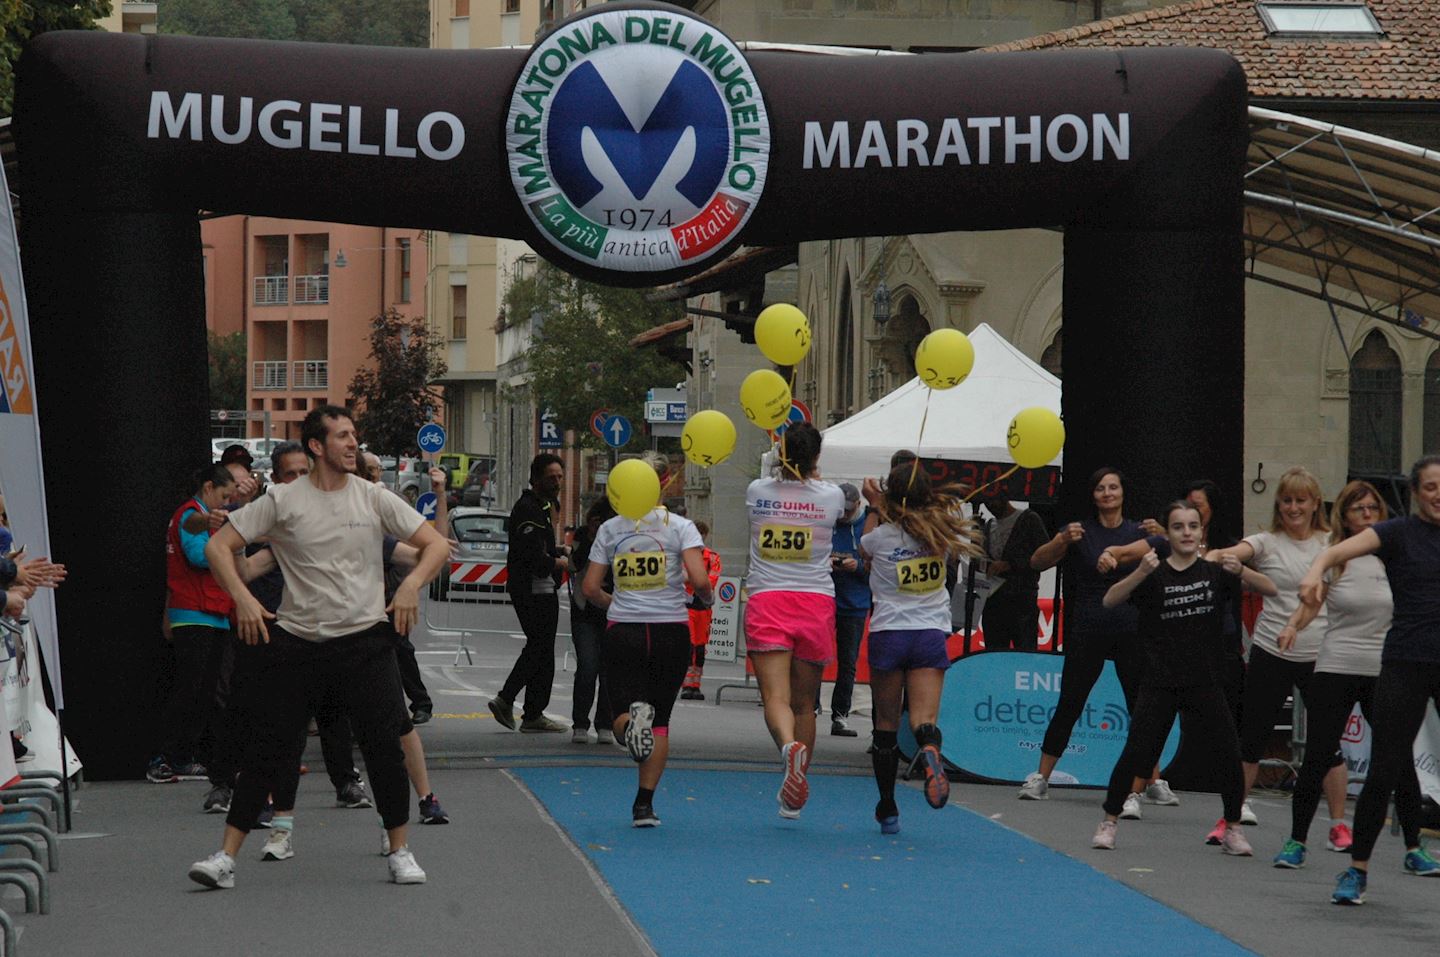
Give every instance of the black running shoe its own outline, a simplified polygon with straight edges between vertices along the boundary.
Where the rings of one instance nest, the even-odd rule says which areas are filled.
[[[637,805],[632,808],[632,826],[638,828],[646,828],[659,826],[661,822],[654,810],[652,805],[647,803],[643,805]]]

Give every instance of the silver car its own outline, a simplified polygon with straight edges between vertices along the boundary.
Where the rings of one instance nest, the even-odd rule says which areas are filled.
[[[453,540],[458,543],[452,550],[452,560],[504,567],[508,554],[508,512],[485,508],[459,506],[449,510],[450,533]],[[489,581],[463,581],[477,572],[465,572],[459,577],[451,575],[446,585],[452,595],[457,593],[475,598],[490,596],[502,600],[506,597],[504,581],[494,581],[495,572],[478,573]]]

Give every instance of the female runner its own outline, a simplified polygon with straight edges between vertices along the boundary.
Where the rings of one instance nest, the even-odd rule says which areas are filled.
[[[653,827],[661,824],[652,802],[668,756],[669,720],[691,657],[685,586],[687,579],[699,601],[709,605],[714,598],[701,555],[702,539],[693,522],[658,506],[638,520],[617,516],[600,525],[581,589],[587,601],[607,611],[608,624],[603,643],[603,672],[616,737],[639,765],[639,785],[632,807],[633,827]],[[614,594],[604,590],[606,572],[612,573]],[[663,460],[655,468],[663,476]]]
[[[1270,530],[1249,536],[1231,548],[1212,550],[1207,557],[1217,560],[1231,554],[1268,576],[1280,590],[1278,596],[1265,602],[1255,625],[1242,698],[1240,736],[1246,796],[1241,819],[1244,824],[1258,823],[1248,801],[1267,742],[1283,704],[1294,687],[1306,695],[1326,623],[1323,606],[1312,623],[1303,630],[1289,647],[1281,648],[1278,637],[1299,604],[1298,589],[1300,579],[1326,545],[1322,534],[1330,529],[1321,509],[1323,497],[1319,482],[1307,469],[1296,467],[1283,472],[1277,484]],[[1332,820],[1344,817],[1346,774],[1338,755],[1331,755],[1334,765],[1323,781]],[[1349,846],[1350,830],[1342,825],[1331,833],[1330,840],[1341,850]],[[1207,843],[1219,843],[1223,829],[1218,825],[1207,837]]]
[[[761,691],[766,725],[783,758],[784,775],[777,797],[781,817],[797,818],[810,793],[806,775],[815,743],[816,705],[823,668],[835,655],[835,602],[830,560],[832,533],[846,506],[842,489],[819,478],[820,432],[806,422],[788,427],[780,442],[781,464],[775,477],[758,479],[747,488],[746,501],[751,530],[745,623],[748,653]]]
[[[924,768],[926,801],[934,808],[944,807],[950,793],[940,754],[942,738],[937,722],[945,670],[951,665],[946,643],[951,632],[950,599],[944,587],[947,564],[961,555],[977,556],[983,552],[978,544],[979,532],[962,512],[962,499],[949,489],[933,490],[926,475],[907,463],[892,470],[883,489],[871,478],[864,482],[864,495],[883,523],[860,540],[861,553],[869,567],[872,604],[868,652],[874,713],[872,764],[880,797],[874,813],[883,834],[899,832],[898,811],[894,796],[898,760],[897,735],[903,697],[908,695],[910,723],[919,748],[917,758]]]
[[[1410,486],[1419,514],[1379,523],[1327,548],[1316,559],[1300,582],[1300,597],[1307,605],[1319,605],[1323,595],[1323,575],[1328,569],[1373,553],[1384,563],[1393,598],[1393,618],[1383,646],[1380,672],[1375,685],[1372,760],[1364,787],[1356,805],[1351,866],[1341,873],[1331,900],[1337,904],[1362,904],[1366,890],[1369,858],[1383,825],[1389,801],[1407,767],[1413,767],[1413,743],[1431,700],[1440,703],[1440,455],[1421,458],[1411,469]]]
[[[1305,700],[1307,727],[1305,760],[1297,778],[1292,803],[1292,834],[1272,863],[1278,868],[1297,869],[1305,864],[1308,832],[1319,802],[1322,778],[1328,771],[1355,704],[1359,703],[1368,721],[1374,716],[1373,693],[1381,665],[1381,647],[1392,620],[1393,602],[1383,562],[1373,555],[1364,555],[1334,568],[1323,591],[1328,624]],[[1338,544],[1388,518],[1387,509],[1375,488],[1365,481],[1352,481],[1343,488],[1333,507],[1331,544]],[[1422,846],[1419,835],[1421,794],[1413,763],[1402,770],[1396,789],[1396,812],[1406,839],[1405,869],[1414,874],[1440,876],[1440,866]],[[1281,648],[1290,646],[1319,609],[1302,603],[1278,637]]]
[[[1074,726],[1109,657],[1113,658],[1128,710],[1134,711],[1144,659],[1136,633],[1137,613],[1127,602],[1107,609],[1102,602],[1105,594],[1130,568],[1099,571],[1096,566],[1107,549],[1145,541],[1147,531],[1140,523],[1123,517],[1124,477],[1118,469],[1106,466],[1091,475],[1089,483],[1095,516],[1067,525],[1033,555],[1030,566],[1040,572],[1064,561],[1064,579],[1074,586],[1066,601],[1064,660],[1059,702],[1043,739],[1038,770],[1027,777],[1018,795],[1023,800],[1045,800],[1050,776],[1067,747]],[[1157,778],[1144,792],[1155,803],[1172,805],[1180,803],[1166,782]],[[1140,816],[1137,799],[1134,816]]]
[[[1201,523],[1198,511],[1186,502],[1177,500],[1165,509],[1164,521],[1171,552],[1164,561],[1149,551],[1135,570],[1108,590],[1102,601],[1107,608],[1132,599],[1139,609],[1139,631],[1146,656],[1144,676],[1125,748],[1113,771],[1104,805],[1106,815],[1093,837],[1093,848],[1114,849],[1117,825],[1126,795],[1134,792],[1157,761],[1178,713],[1186,736],[1208,743],[1213,752],[1214,766],[1219,772],[1226,827],[1223,843],[1224,853],[1246,857],[1253,853],[1239,825],[1243,785],[1238,744],[1233,723],[1220,683],[1223,609],[1226,593],[1240,585],[1273,596],[1276,588],[1266,576],[1244,567],[1230,554],[1217,563],[1199,558]]]

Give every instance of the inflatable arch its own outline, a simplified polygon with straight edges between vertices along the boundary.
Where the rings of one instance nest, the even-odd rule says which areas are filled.
[[[1239,500],[1243,424],[1242,169],[1247,138],[1245,75],[1226,53],[1183,49],[838,58],[742,49],[710,25],[673,6],[609,3],[558,24],[530,50],[437,51],[90,33],[49,33],[33,42],[19,69],[15,129],[21,160],[22,236],[54,540],[72,570],[59,602],[72,737],[95,775],[136,775],[149,744],[135,733],[149,704],[163,566],[157,541],[173,506],[171,488],[205,456],[208,406],[198,210],[425,228],[523,239],[563,268],[597,281],[641,286],[669,282],[713,265],[737,245],[960,230],[1064,226],[1066,466],[1076,476],[1112,460],[1128,468],[1137,509],[1155,509],[1182,477],[1213,476]],[[1088,495],[1070,482],[1061,507],[1083,510]]]

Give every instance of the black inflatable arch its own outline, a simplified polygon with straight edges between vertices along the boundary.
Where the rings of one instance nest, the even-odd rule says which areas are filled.
[[[1181,478],[1212,475],[1237,502],[1242,469],[1243,335],[1241,176],[1247,135],[1245,77],[1225,53],[1188,49],[860,58],[748,53],[750,88],[730,87],[740,123],[766,118],[770,145],[750,171],[763,170],[763,188],[742,223],[694,261],[637,270],[575,259],[538,229],[512,182],[507,140],[524,123],[511,115],[516,80],[539,82],[525,51],[433,51],[86,33],[51,33],[33,43],[20,66],[15,126],[21,161],[22,237],[55,549],[73,569],[59,600],[71,735],[95,776],[132,776],[143,766],[164,573],[158,543],[182,477],[205,455],[208,407],[198,210],[427,228],[524,239],[566,269],[612,284],[655,284],[705,269],[735,245],[977,229],[1064,226],[1066,472],[1082,477],[1104,461],[1126,466],[1136,506],[1152,511]],[[707,30],[707,68],[722,81],[719,33],[692,19],[683,42],[673,27],[691,14],[659,5],[605,4],[555,28],[593,34],[593,17],[650,11],[647,41],[682,48]],[[1066,482],[1062,507],[1076,513],[1088,504],[1080,482]],[[812,318],[818,335],[831,331],[824,316]]]

